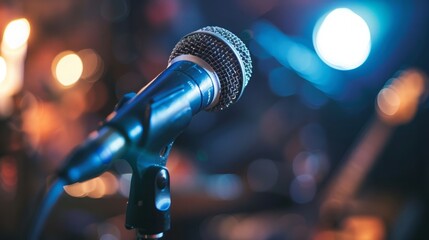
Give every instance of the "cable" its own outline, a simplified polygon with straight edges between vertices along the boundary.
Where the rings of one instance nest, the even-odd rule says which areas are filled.
[[[65,185],[65,181],[62,179],[58,179],[52,183],[50,187],[45,194],[40,204],[32,218],[30,222],[29,230],[26,239],[31,240],[35,240],[39,239],[39,235],[40,235],[44,225],[53,207],[61,196],[63,192],[63,186]]]

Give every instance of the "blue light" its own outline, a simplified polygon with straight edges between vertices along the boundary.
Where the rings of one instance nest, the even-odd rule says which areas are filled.
[[[207,193],[213,197],[218,198],[224,200],[231,200],[237,198],[242,193],[243,189],[243,185],[241,179],[237,175],[231,174],[216,174],[212,175],[208,175],[205,184],[207,187]]]
[[[270,23],[265,21],[260,21],[255,23],[252,29],[254,34],[254,40],[256,43],[279,63],[285,67],[294,71],[298,75],[312,84],[312,85],[331,97],[336,97],[341,93],[342,84],[337,74],[333,70],[328,67],[319,59],[314,51],[293,39],[289,37],[276,27]]]
[[[143,127],[140,125],[136,124],[134,127],[134,128],[131,129],[129,133],[131,138],[134,139],[136,138],[143,133]]]
[[[340,70],[352,70],[362,65],[368,57],[371,47],[371,35],[368,25],[365,20],[354,12],[347,8],[337,8],[321,19],[321,23],[316,25],[314,30],[313,43],[317,53],[319,56],[325,63],[333,68]]]

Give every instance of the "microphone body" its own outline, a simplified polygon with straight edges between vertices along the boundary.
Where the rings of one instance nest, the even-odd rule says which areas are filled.
[[[222,28],[209,26],[188,34],[177,43],[172,52],[169,59],[169,66],[137,94],[128,100],[124,98],[117,106],[116,110],[109,115],[99,130],[92,133],[86,141],[75,149],[69,156],[64,167],[59,172],[59,176],[68,184],[84,181],[99,175],[109,168],[113,160],[128,156],[139,156],[136,152],[141,152],[145,155],[158,161],[139,160],[129,161],[133,169],[143,169],[152,164],[165,165],[168,152],[174,140],[187,126],[191,120],[192,116],[204,109],[211,111],[223,110],[238,100],[242,94],[250,78],[252,71],[250,53],[241,40],[229,31]]]
[[[216,103],[219,88],[217,76],[204,61],[194,56],[189,55],[171,62],[170,66],[153,80],[136,95],[124,103],[120,104],[117,110],[111,113],[98,131],[91,133],[88,139],[71,153],[66,164],[60,172],[59,177],[63,178],[69,184],[87,180],[95,177],[109,169],[113,160],[123,157],[127,149],[139,148],[152,152],[161,152],[163,146],[172,142],[190,123],[192,116]],[[165,165],[164,161],[157,164]]]

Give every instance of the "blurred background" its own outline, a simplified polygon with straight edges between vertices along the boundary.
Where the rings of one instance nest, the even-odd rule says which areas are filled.
[[[372,1],[296,0],[226,0],[208,1],[186,0],[98,0],[84,1],[62,0],[8,0],[0,2],[1,57],[0,62],[0,239],[15,239],[19,237],[30,211],[36,207],[39,191],[61,165],[71,149],[83,141],[113,109],[124,94],[138,91],[166,67],[170,52],[181,37],[188,33],[208,25],[220,26],[233,32],[245,42],[252,55],[254,73],[240,101],[225,111],[200,113],[194,117],[189,127],[176,141],[167,165],[172,179],[172,229],[165,234],[165,239],[247,240],[308,239],[322,240],[337,239],[425,239],[429,232],[429,162],[429,105],[426,99],[429,64],[429,2],[421,0]],[[42,239],[135,239],[135,233],[124,228],[126,205],[131,175],[131,170],[125,161],[118,161],[108,172],[90,181],[69,186],[48,219]]]

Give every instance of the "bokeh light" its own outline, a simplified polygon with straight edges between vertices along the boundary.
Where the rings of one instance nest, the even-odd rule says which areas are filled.
[[[384,122],[391,124],[401,124],[409,121],[414,117],[421,99],[426,90],[425,83],[426,76],[420,71],[413,69],[408,69],[408,70],[401,72],[399,76],[388,81],[385,87],[378,94],[376,102],[376,107],[378,115]]]
[[[3,81],[4,82],[6,78],[7,73],[7,69],[6,62],[4,58],[0,56],[0,87]]]
[[[239,197],[243,190],[242,183],[240,179],[237,175],[233,174],[216,174],[208,176],[205,183],[207,187],[207,191],[210,196],[223,200],[228,200],[233,199]]]
[[[309,175],[313,176],[317,175],[321,167],[321,163],[320,160],[321,160],[316,154],[312,154],[307,152],[301,152],[294,158],[292,168],[293,166],[293,171],[296,176],[305,175]]]
[[[8,24],[4,32],[2,45],[2,49],[3,51],[6,46],[7,49],[12,50],[17,49],[23,46],[27,41],[29,37],[30,33],[30,25],[28,21],[24,18],[20,18],[12,21]]]
[[[389,88],[385,88],[380,91],[377,97],[377,101],[378,107],[383,114],[391,116],[393,115],[398,111],[400,104],[400,99],[397,92],[393,89]]]
[[[23,84],[25,59],[27,54],[27,43],[30,33],[30,24],[25,18],[22,18],[11,21],[5,28],[1,45],[1,54],[4,59],[5,64],[1,63],[1,68],[6,67],[6,70],[1,69],[0,78],[0,93],[5,97],[10,97],[12,96],[21,90]],[[1,104],[4,106],[7,104]]]
[[[64,187],[65,192],[72,197],[76,197],[83,198],[81,197],[100,198],[115,194],[118,190],[119,186],[119,182],[113,174],[109,172],[105,172],[100,176],[81,183],[77,183],[70,185]]]
[[[364,215],[362,216],[352,216],[345,219],[343,225],[343,229],[344,233],[348,236],[354,236],[355,239],[370,239],[379,240],[386,239],[385,227],[382,219],[378,217],[374,216],[368,216]]]
[[[327,64],[335,69],[344,70],[349,70],[357,68],[365,62],[370,52],[371,46],[371,36],[369,28],[364,19],[348,8],[339,8],[334,10],[321,20],[322,22],[315,27],[313,41],[316,51],[321,59]]]
[[[282,65],[307,81],[313,86],[317,88],[322,92],[332,97],[339,96],[342,82],[338,81],[338,75],[330,68],[323,63],[318,57],[314,51],[295,39],[287,35],[280,29],[269,22],[261,20],[254,24],[253,29],[254,40],[256,44],[250,44],[250,51],[256,50],[258,56],[263,55],[269,55]],[[262,61],[269,65],[272,61]],[[266,72],[268,68],[264,65],[265,70]],[[267,56],[263,56],[264,60]]]
[[[66,51],[61,53],[56,56],[52,63],[52,72],[54,76],[60,84],[66,87],[70,86],[74,84],[81,78],[83,71],[83,63],[80,57],[75,53],[70,51]]]
[[[97,225],[97,232],[100,240],[117,240],[121,239],[121,233],[117,226],[115,224],[108,222],[104,222]]]
[[[76,53],[81,59],[83,66],[83,70],[81,76],[81,78],[91,82],[96,81],[100,78],[103,72],[104,68],[104,64],[101,57],[92,49],[84,49]]]
[[[129,196],[130,189],[132,176],[132,173],[123,173],[125,174],[121,174],[119,178],[119,191],[122,196],[127,197]]]
[[[317,188],[315,180],[312,175],[304,174],[298,176],[291,182],[290,189],[290,195],[293,201],[300,204],[308,203],[308,202],[312,201],[316,193]]]

